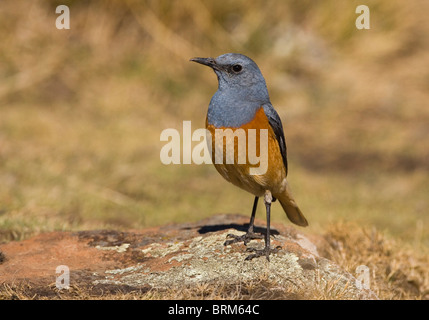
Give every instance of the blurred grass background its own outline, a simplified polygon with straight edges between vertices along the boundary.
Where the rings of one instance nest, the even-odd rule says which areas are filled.
[[[0,9],[0,241],[19,240],[42,231],[105,228],[125,229],[196,220],[218,213],[238,213],[250,216],[253,197],[225,182],[211,165],[163,165],[159,159],[161,131],[167,128],[181,129],[183,120],[191,120],[193,129],[204,127],[208,103],[217,86],[216,76],[209,70],[188,61],[195,56],[217,56],[230,51],[248,55],[258,63],[266,79],[272,102],[283,120],[290,164],[289,180],[297,201],[310,223],[309,232],[321,232],[328,224],[338,221],[351,221],[377,228],[418,247],[429,245],[429,20],[429,2],[424,0],[311,1],[307,0],[261,1],[213,1],[192,0],[170,1],[99,0],[85,1],[23,1],[1,0]],[[365,3],[371,10],[371,30],[357,30],[355,7]],[[71,30],[57,30],[55,8],[61,4],[69,5],[71,15]],[[274,205],[272,218],[274,222],[289,223],[280,206]],[[265,216],[261,205],[257,216]]]

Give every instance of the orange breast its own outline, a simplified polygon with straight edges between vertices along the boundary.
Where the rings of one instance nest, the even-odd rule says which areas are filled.
[[[285,187],[286,179],[286,174],[279,146],[274,133],[270,125],[262,107],[256,112],[254,119],[238,128],[227,128],[223,127],[217,128],[209,124],[206,118],[206,127],[211,134],[212,160],[218,172],[227,180],[237,186],[257,196],[262,196],[267,189],[275,193],[281,192]]]

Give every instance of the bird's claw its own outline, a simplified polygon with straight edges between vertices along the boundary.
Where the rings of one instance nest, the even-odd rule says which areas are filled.
[[[249,252],[255,252],[245,258],[245,261],[249,261],[253,259],[258,257],[265,256],[268,262],[269,260],[270,262],[269,255],[273,253],[277,253],[281,248],[281,246],[278,246],[274,248],[268,247],[263,248],[265,249],[247,248],[246,251]]]
[[[246,245],[252,240],[255,239],[263,239],[264,236],[265,235],[252,232],[248,232],[245,234],[240,236],[233,234],[229,234],[228,233],[227,238],[233,238],[230,240],[226,240],[224,243],[225,246],[235,243],[239,242],[243,242],[245,246]]]

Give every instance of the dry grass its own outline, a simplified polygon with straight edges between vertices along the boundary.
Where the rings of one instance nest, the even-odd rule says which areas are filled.
[[[343,268],[352,274],[356,274],[356,268],[362,265],[368,267],[370,272],[370,288],[377,294],[380,299],[429,299],[429,257],[427,248],[408,245],[384,236],[374,228],[364,228],[351,223],[338,223],[328,228],[325,238],[329,244],[323,254],[330,258]]]
[[[391,239],[402,239],[405,247],[426,248],[429,243],[429,160],[429,108],[429,71],[423,67],[429,64],[427,1],[367,1],[371,11],[371,30],[358,31],[354,25],[357,1],[328,0],[316,4],[312,1],[236,1],[225,6],[222,1],[118,1],[34,1],[28,3],[5,0],[0,5],[0,241],[19,240],[44,231],[101,228],[128,229],[197,219],[221,212],[249,214],[252,199],[244,192],[227,185],[212,167],[191,165],[165,166],[159,162],[160,134],[164,128],[181,128],[182,120],[191,120],[193,128],[203,127],[208,100],[217,87],[213,73],[187,62],[193,56],[215,56],[227,52],[243,52],[256,60],[266,77],[272,101],[284,122],[290,161],[290,182],[298,202],[311,224],[309,232],[323,233],[327,226],[341,219],[379,229]],[[68,3],[71,10],[71,30],[55,29],[55,6]],[[280,208],[274,207],[273,220],[287,222]]]

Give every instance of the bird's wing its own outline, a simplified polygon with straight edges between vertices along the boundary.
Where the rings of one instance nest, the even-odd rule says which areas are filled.
[[[277,142],[278,142],[283,160],[284,166],[285,166],[286,174],[288,173],[287,155],[287,151],[286,144],[283,129],[281,120],[278,114],[274,108],[271,104],[264,104],[263,107],[266,116],[267,116],[269,123],[273,130],[275,134]]]

